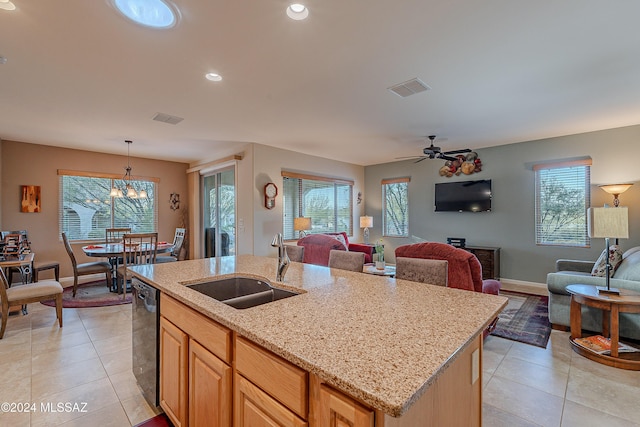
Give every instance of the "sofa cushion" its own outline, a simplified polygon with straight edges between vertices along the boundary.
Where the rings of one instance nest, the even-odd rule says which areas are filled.
[[[346,250],[350,249],[349,248],[349,244],[346,237],[345,238],[345,234],[341,233],[338,233],[334,234],[327,234],[339,241],[345,246]]]
[[[640,251],[635,251],[634,253],[628,254],[615,272],[614,277],[617,279],[640,281]]]
[[[605,248],[599,257],[594,266],[591,273],[593,276],[604,277],[606,274],[606,268],[607,256],[609,257],[609,261],[610,267],[609,277],[613,277],[616,270],[619,266],[622,261],[622,252],[619,246],[615,245],[611,245],[609,248]]]

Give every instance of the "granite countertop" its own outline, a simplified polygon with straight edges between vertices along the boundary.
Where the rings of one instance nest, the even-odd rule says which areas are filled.
[[[277,262],[275,258],[242,255],[235,257],[212,258],[133,267],[132,273],[169,295],[306,370],[317,375],[329,384],[392,416],[401,416],[421,395],[463,348],[471,342],[506,305],[507,298],[372,275],[292,262],[282,283],[275,281]],[[233,276],[238,275],[267,279],[273,286],[304,291],[299,295],[244,310],[237,310],[184,286],[202,281],[213,276]]]

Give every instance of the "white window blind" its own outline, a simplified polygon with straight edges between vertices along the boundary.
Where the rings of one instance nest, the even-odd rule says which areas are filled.
[[[138,193],[143,189],[147,191],[147,198],[132,199],[127,197],[120,198],[108,196],[112,187],[124,188],[125,184],[121,178],[115,178],[105,174],[94,174],[82,172],[64,171],[59,171],[59,230],[66,233],[70,240],[94,240],[103,241],[105,237],[105,228],[130,227],[133,232],[157,232],[156,180],[135,180],[130,182]]]
[[[310,217],[312,228],[308,233],[320,233],[345,231],[348,235],[352,235],[353,225],[353,215],[352,196],[353,182],[345,180],[283,172],[283,238],[288,239],[296,239],[298,235],[294,228],[294,218],[299,217]]]
[[[383,236],[390,237],[408,237],[409,233],[408,226],[408,184],[411,178],[406,177],[382,180],[383,219]]]
[[[590,205],[590,160],[581,160],[579,161],[539,164],[534,166],[535,175],[536,243],[540,245],[547,245],[589,247],[590,243],[587,227],[587,210]]]

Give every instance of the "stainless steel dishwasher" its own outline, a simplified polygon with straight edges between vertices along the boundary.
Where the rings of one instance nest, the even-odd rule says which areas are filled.
[[[133,372],[146,400],[153,406],[159,406],[159,291],[153,287],[136,278],[132,278],[132,335],[133,359],[132,364]]]

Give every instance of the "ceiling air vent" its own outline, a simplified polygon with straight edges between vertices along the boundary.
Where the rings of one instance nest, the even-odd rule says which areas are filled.
[[[171,124],[175,125],[179,123],[184,119],[179,117],[170,115],[163,113],[157,113],[153,118],[153,120]]]
[[[414,94],[426,91],[432,89],[419,79],[415,78],[396,85],[387,89],[399,96],[403,97],[407,97]]]

